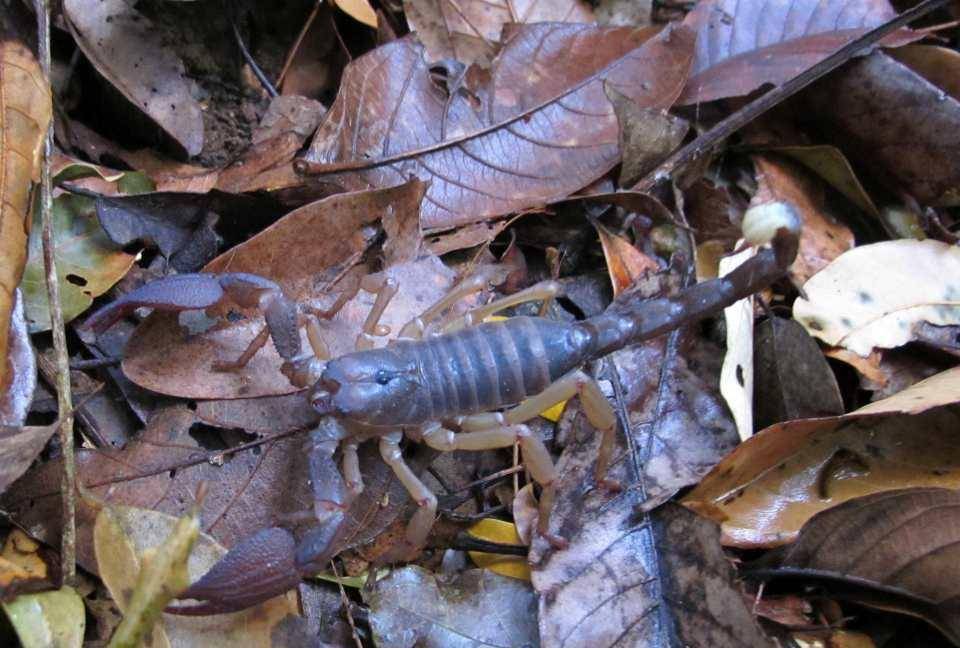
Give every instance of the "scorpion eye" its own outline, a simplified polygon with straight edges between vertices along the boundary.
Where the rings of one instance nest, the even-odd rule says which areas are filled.
[[[379,370],[375,375],[375,383],[382,385],[387,385],[390,381],[390,376],[388,372],[384,370]]]

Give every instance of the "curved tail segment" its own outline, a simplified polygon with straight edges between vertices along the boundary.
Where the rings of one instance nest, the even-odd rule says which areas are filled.
[[[696,284],[673,296],[649,300],[640,300],[629,290],[621,294],[606,311],[579,324],[596,340],[591,355],[591,359],[599,358],[629,345],[653,338],[687,324],[709,316],[736,302],[761,290],[785,274],[796,256],[799,243],[799,221],[790,209],[780,225],[768,228],[769,247],[765,247],[726,276]]]

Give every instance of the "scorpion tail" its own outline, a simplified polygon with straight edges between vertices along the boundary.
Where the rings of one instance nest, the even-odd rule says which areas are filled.
[[[301,579],[301,575],[295,564],[295,540],[290,532],[277,526],[261,531],[237,544],[199,580],[177,597],[181,599],[195,599],[201,602],[195,605],[181,605],[165,608],[168,613],[196,616],[227,613],[245,609],[279,595],[297,586]]]

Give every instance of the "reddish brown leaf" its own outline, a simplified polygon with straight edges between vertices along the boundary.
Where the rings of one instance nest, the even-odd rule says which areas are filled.
[[[345,70],[340,93],[306,155],[304,168],[348,189],[393,185],[413,175],[431,182],[420,216],[424,229],[444,228],[477,221],[563,198],[607,172],[619,161],[617,120],[603,90],[604,80],[645,108],[668,108],[681,89],[692,54],[693,33],[684,27],[670,26],[652,39],[648,30],[547,23],[518,26],[510,35],[486,82],[468,75],[468,88],[448,96],[431,78],[421,47],[409,38],[390,43],[351,63]]]
[[[278,282],[290,297],[321,309],[329,307],[336,296],[322,289],[328,283],[344,273],[367,246],[372,232],[363,232],[363,226],[389,214],[415,208],[422,186],[415,182],[395,188],[337,195],[295,210],[266,230],[206,265],[206,272],[252,272]],[[177,315],[154,314],[133,334],[125,354],[124,373],[137,384],[158,392],[193,398],[243,398],[290,393],[296,390],[278,370],[282,361],[271,343],[259,351],[244,369],[233,372],[214,371],[213,364],[236,359],[263,326],[263,318],[251,310],[244,319],[222,324],[199,335],[190,335],[179,325]],[[438,298],[449,283],[453,274],[432,258],[400,271],[400,292],[385,313],[384,322],[395,330]],[[334,318],[321,324],[326,342],[335,356],[351,349],[374,296],[362,292]],[[336,283],[332,291],[337,294],[345,288]]]
[[[686,20],[698,33],[695,61],[692,72],[679,103],[688,104],[747,94],[765,83],[780,84],[832,53],[848,42],[894,17],[895,13],[887,0],[789,0],[777,2],[741,2],[737,0],[703,0]],[[902,34],[889,37],[886,41],[905,42],[912,37]]]
[[[810,105],[851,154],[883,177],[890,178],[922,203],[945,205],[960,204],[960,159],[956,154],[960,141],[960,97],[953,96],[885,53],[879,52],[856,61],[807,94]]]
[[[634,281],[646,272],[655,272],[660,268],[655,260],[638,250],[629,240],[610,231],[598,223],[595,224],[606,259],[608,271],[612,282],[614,296],[618,295],[629,287]]]

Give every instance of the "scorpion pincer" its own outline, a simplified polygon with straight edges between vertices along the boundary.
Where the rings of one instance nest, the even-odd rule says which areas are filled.
[[[309,473],[316,523],[297,543],[290,532],[278,527],[268,528],[235,545],[209,572],[180,596],[201,602],[169,610],[186,614],[212,614],[244,609],[295,587],[302,577],[321,572],[337,549],[348,505],[364,489],[357,456],[358,443],[378,437],[381,455],[417,504],[396,557],[424,545],[435,518],[437,499],[405,462],[399,446],[404,435],[441,451],[504,448],[519,444],[526,469],[541,488],[538,531],[558,549],[566,542],[549,532],[549,516],[555,492],[555,469],[545,444],[523,424],[550,406],[577,395],[588,421],[602,436],[594,477],[599,486],[614,489],[617,485],[604,479],[615,443],[617,416],[595,382],[581,367],[614,351],[661,334],[714,313],[770,284],[785,272],[796,255],[800,222],[792,208],[775,213],[760,213],[760,234],[754,219],[743,225],[753,243],[771,243],[727,276],[697,284],[673,296],[643,301],[627,290],[599,315],[570,324],[539,317],[520,317],[473,325],[500,310],[529,300],[551,300],[559,291],[559,283],[547,281],[447,321],[440,319],[453,303],[492,282],[491,270],[468,277],[429,310],[403,327],[397,339],[382,348],[371,348],[373,337],[388,333],[378,320],[398,287],[391,281],[372,275],[351,290],[345,290],[329,312],[310,311],[289,300],[275,283],[256,275],[239,273],[177,275],[144,285],[97,312],[83,326],[98,332],[141,305],[165,310],[212,309],[229,298],[237,305],[262,309],[267,323],[238,361],[222,368],[242,366],[271,337],[284,362],[282,370],[295,386],[309,387],[309,401],[321,418],[309,438]],[[378,294],[357,342],[358,350],[331,360],[313,315],[328,317],[361,288]],[[313,353],[301,351],[299,326],[305,325]],[[342,474],[333,458],[340,449]]]

